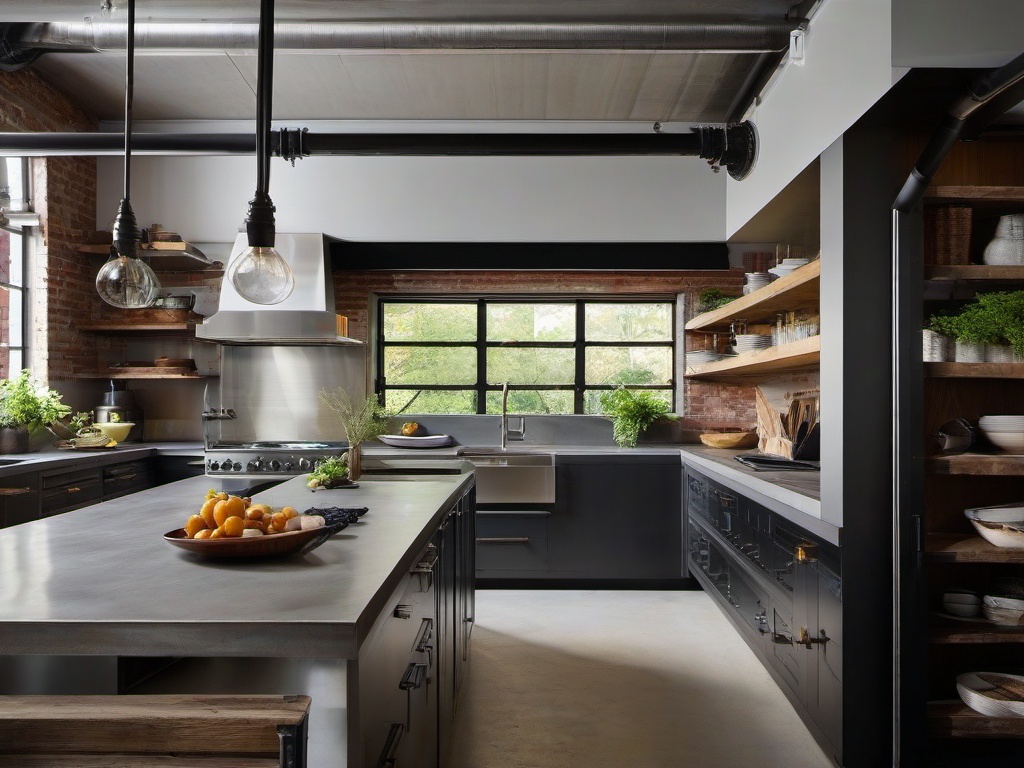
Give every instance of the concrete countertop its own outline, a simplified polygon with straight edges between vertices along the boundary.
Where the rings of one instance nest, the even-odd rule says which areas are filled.
[[[275,506],[292,505],[301,511],[314,506],[369,507],[366,516],[305,556],[263,561],[202,561],[163,540],[164,533],[182,527],[187,517],[200,509],[209,482],[207,477],[191,478],[49,518],[0,530],[0,652],[7,654],[138,656],[289,656],[312,658],[354,658],[375,618],[422,551],[443,515],[474,480],[471,474],[361,479],[358,489],[313,492],[305,487],[305,477],[296,477],[256,497]]]
[[[681,446],[672,444],[658,445],[644,445],[633,448],[622,448],[615,445],[604,446],[584,445],[539,444],[520,442],[513,442],[508,445],[508,453],[549,453],[559,456],[606,456],[611,457],[652,456],[667,456],[678,457]],[[498,445],[453,445],[437,448],[405,448],[389,446],[378,442],[363,443],[363,455],[376,458],[404,458],[441,459],[464,458],[457,453],[461,450],[481,449],[486,450],[496,450]]]
[[[5,454],[0,457],[0,478],[19,474],[28,471],[38,471],[70,466],[86,468],[146,458],[157,455],[194,456],[198,459],[203,457],[203,447],[201,443],[167,442],[163,443],[122,443],[111,449],[94,449],[62,450],[54,448],[23,454]]]

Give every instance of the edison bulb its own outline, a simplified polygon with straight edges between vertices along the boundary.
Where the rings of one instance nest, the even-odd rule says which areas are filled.
[[[289,265],[273,247],[251,246],[244,251],[230,265],[227,276],[240,296],[252,302],[266,305],[277,304],[286,299],[292,293],[295,283],[293,273]]]
[[[119,254],[114,256],[100,268],[96,281],[97,292],[104,301],[116,307],[132,309],[149,307],[155,302],[160,289],[160,282],[151,268],[140,259]]]

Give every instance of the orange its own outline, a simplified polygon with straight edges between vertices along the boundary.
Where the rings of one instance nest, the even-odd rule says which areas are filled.
[[[213,516],[217,526],[222,526],[227,518],[234,517],[244,518],[246,506],[240,497],[233,496],[225,500],[217,502],[214,508]]]
[[[286,506],[281,509],[281,513],[284,514],[286,519],[290,519],[297,516],[298,514],[297,510],[290,506]]]
[[[244,522],[244,529],[258,529],[262,531],[263,527],[263,523],[261,520],[247,519]]]
[[[278,512],[273,514],[271,518],[273,530],[276,531],[283,531],[289,518],[282,512]]]
[[[212,539],[217,539],[224,538],[225,534],[224,535],[224,530],[221,526],[213,530],[209,538]]]
[[[212,538],[213,530],[208,528],[206,528],[196,532],[196,534],[192,537],[195,539],[208,539]]]
[[[245,520],[241,517],[233,516],[226,519],[222,525],[222,529],[225,537],[240,537],[245,527]]]
[[[205,502],[202,507],[199,514],[205,522],[207,527],[212,529],[216,527],[216,523],[214,519],[214,509],[219,500],[213,497]]]
[[[251,521],[257,521],[263,518],[265,513],[262,507],[258,505],[254,505],[245,510],[245,518]]]
[[[188,519],[184,527],[185,531],[189,537],[194,538],[197,532],[208,528],[207,524],[201,515],[191,515]]]

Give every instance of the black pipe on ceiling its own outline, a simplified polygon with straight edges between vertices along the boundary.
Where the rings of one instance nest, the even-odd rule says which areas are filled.
[[[481,156],[690,156],[703,158],[714,168],[725,167],[732,177],[740,180],[750,171],[756,158],[756,132],[750,122],[724,127],[696,127],[692,133],[594,134],[538,134],[460,133],[438,134],[394,133],[351,134],[310,132],[303,129],[281,129],[271,133],[271,153],[289,160],[316,155]],[[119,133],[0,133],[0,156],[120,156],[123,152],[123,135]],[[135,133],[132,137],[131,152],[142,155],[252,155],[257,148],[254,134]]]

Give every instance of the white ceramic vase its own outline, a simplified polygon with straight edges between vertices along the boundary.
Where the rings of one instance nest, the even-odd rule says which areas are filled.
[[[1007,266],[1024,265],[1024,214],[1011,214],[1000,217],[994,238],[985,248],[983,260],[986,265],[1001,266]]]
[[[950,339],[934,331],[927,329],[923,329],[923,358],[924,362],[947,362],[950,358]]]
[[[987,344],[986,347],[985,361],[993,363],[1010,363],[1014,362],[1014,354],[1013,349],[1009,345]]]
[[[985,362],[986,344],[958,341],[955,342],[955,361],[959,363],[978,363]]]

